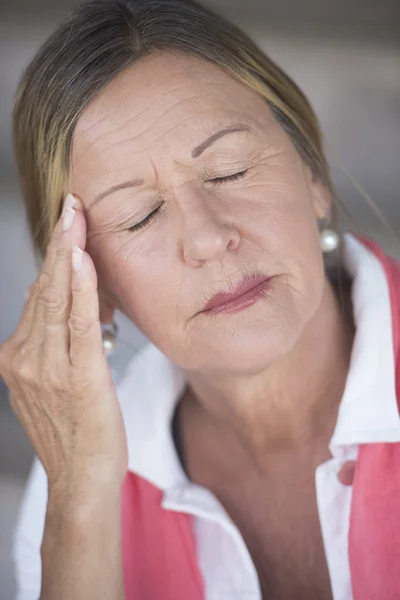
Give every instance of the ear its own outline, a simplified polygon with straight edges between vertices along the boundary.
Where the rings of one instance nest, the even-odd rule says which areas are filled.
[[[326,219],[328,217],[331,205],[333,200],[331,191],[319,180],[312,174],[311,170],[307,165],[306,169],[308,182],[311,194],[311,199],[312,205],[315,215],[318,220]]]

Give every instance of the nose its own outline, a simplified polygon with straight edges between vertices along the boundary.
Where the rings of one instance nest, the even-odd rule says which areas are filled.
[[[236,228],[224,218],[222,214],[217,214],[217,208],[211,208],[210,203],[217,203],[214,198],[206,197],[200,192],[195,193],[191,192],[190,199],[186,198],[181,207],[181,213],[183,225],[182,232],[182,251],[184,260],[189,266],[198,267],[208,261],[221,259],[226,251],[236,251],[240,243],[240,235]]]

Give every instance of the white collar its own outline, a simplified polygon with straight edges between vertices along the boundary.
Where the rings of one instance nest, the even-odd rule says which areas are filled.
[[[383,265],[375,255],[351,234],[345,234],[344,261],[347,269],[353,279],[352,298],[354,320],[357,328],[352,351],[350,367],[340,407],[336,426],[330,445],[332,452],[336,447],[366,443],[400,441],[400,419],[396,395],[394,353],[390,293]]]
[[[346,268],[353,279],[352,298],[356,330],[349,372],[330,449],[335,457],[344,449],[363,443],[400,441],[400,421],[395,390],[395,376],[390,299],[388,285],[383,267],[375,255],[351,234],[344,234],[344,260]],[[120,400],[127,433],[129,461],[129,470],[144,478],[162,490],[184,487],[188,481],[179,461],[171,433],[171,424],[176,404],[186,385],[185,377],[180,369],[150,342],[133,357],[118,388],[118,395]]]
[[[183,470],[177,454],[172,436],[171,425],[175,407],[186,385],[185,377],[180,369],[171,361],[153,344],[149,343],[131,359],[124,377],[117,388],[125,424],[128,447],[128,466],[129,470],[146,479],[162,490],[187,482],[187,478]]]

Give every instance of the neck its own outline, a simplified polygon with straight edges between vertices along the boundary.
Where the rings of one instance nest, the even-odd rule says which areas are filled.
[[[319,310],[291,351],[282,358],[256,374],[221,377],[187,373],[188,386],[185,400],[192,406],[191,413],[201,420],[202,425],[212,429],[216,434],[232,436],[243,445],[258,462],[261,457],[274,455],[278,452],[297,450],[327,442],[332,434],[349,367],[354,331],[351,315],[350,289],[348,284],[340,300],[331,284],[326,280],[323,297]]]

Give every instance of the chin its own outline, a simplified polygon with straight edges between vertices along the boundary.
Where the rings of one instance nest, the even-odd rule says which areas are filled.
[[[229,343],[223,346],[219,345],[220,354],[214,358],[212,368],[230,371],[237,373],[242,373],[255,374],[264,370],[270,365],[286,354],[293,347],[295,340],[288,336],[283,337],[281,332],[277,331],[273,332],[265,332],[259,331],[249,335],[238,337],[235,342]]]
[[[213,330],[207,334],[207,327],[202,333],[186,354],[184,361],[184,369],[207,372],[230,371],[234,373],[255,374],[263,370],[290,351],[296,343],[302,330],[300,319],[295,319],[293,315],[286,314],[278,319],[274,319],[269,315],[260,316],[256,319],[237,321],[229,327],[223,326],[217,320],[213,322]]]
[[[261,298],[252,306],[231,314],[215,314],[199,313],[192,322],[183,335],[174,336],[172,330],[169,335],[163,332],[163,340],[168,340],[168,344],[155,343],[175,364],[187,371],[208,373],[225,372],[254,374],[260,372],[292,350],[316,310],[317,300],[316,295],[307,295],[308,300],[300,305],[285,286],[275,287],[273,293]]]

